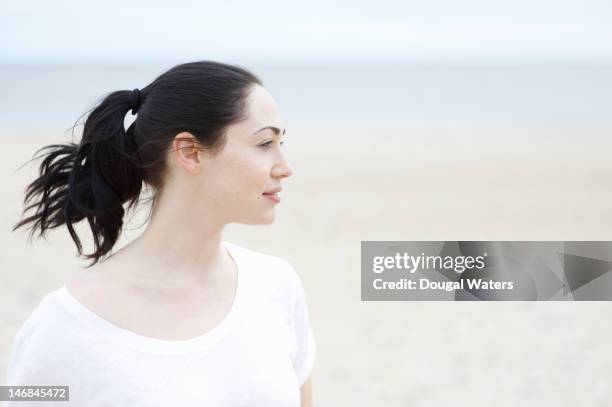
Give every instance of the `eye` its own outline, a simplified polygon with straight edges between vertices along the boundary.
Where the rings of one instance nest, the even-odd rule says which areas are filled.
[[[257,146],[263,147],[265,149],[269,149],[274,141],[270,140],[266,142],[259,145]],[[283,145],[285,141],[281,141],[279,144],[282,146]]]

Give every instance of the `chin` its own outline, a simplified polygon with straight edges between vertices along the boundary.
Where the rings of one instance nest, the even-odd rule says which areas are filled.
[[[254,218],[249,219],[242,222],[238,222],[247,225],[266,225],[274,223],[276,219],[276,215],[273,211],[269,214],[264,215],[266,216],[261,216],[254,219]]]
[[[263,224],[265,225],[274,223],[276,219],[276,215],[274,213],[270,216],[266,217],[263,219],[261,224]]]

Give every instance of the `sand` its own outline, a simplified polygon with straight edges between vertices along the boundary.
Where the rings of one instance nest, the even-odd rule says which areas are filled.
[[[605,302],[360,302],[360,240],[612,240],[612,141],[610,128],[470,128],[386,129],[310,128],[290,129],[285,147],[295,175],[286,181],[276,223],[268,226],[229,225],[223,238],[251,248],[284,257],[295,266],[304,284],[318,347],[313,379],[316,406],[557,406],[605,406],[611,401],[612,326],[609,322],[612,304]],[[14,333],[44,295],[83,270],[86,261],[74,257],[76,252],[65,228],[52,234],[28,246],[25,233],[9,231],[20,215],[24,189],[34,175],[35,166],[17,167],[29,159],[36,148],[51,142],[67,141],[70,137],[4,133],[0,155],[3,195],[1,217],[2,235],[1,278],[0,373],[4,373]],[[141,230],[127,230],[118,247],[139,234]],[[86,249],[91,248],[87,228],[82,228]]]

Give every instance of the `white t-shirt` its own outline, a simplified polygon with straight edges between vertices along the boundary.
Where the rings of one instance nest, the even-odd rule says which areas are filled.
[[[300,278],[291,265],[282,258],[256,252],[238,245],[223,241],[238,268],[237,289],[232,307],[224,319],[208,333],[188,340],[163,340],[140,335],[112,324],[81,304],[64,286],[47,294],[15,335],[5,385],[44,385],[69,386],[69,401],[4,402],[3,406],[86,406],[91,407],[114,406],[162,406],[201,407],[244,406],[287,407],[300,405],[300,387],[310,375],[313,368],[316,345],[309,321],[306,299]]]

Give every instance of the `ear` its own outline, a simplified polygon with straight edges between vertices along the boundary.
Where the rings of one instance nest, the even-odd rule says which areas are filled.
[[[177,164],[181,166],[191,173],[196,174],[201,171],[201,166],[200,153],[197,140],[190,132],[181,132],[174,137],[172,144],[173,155],[176,160]]]

